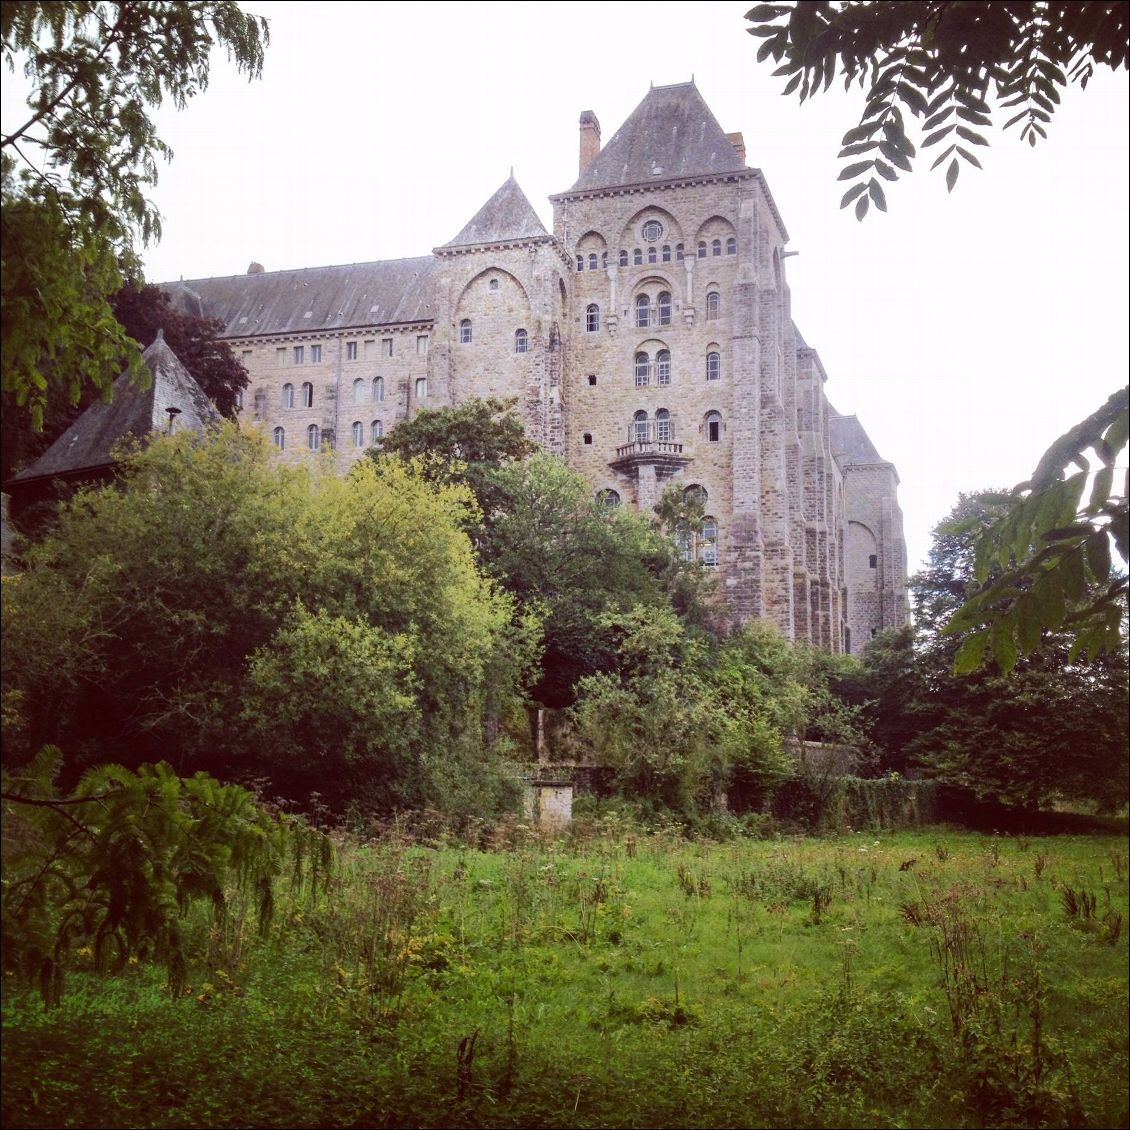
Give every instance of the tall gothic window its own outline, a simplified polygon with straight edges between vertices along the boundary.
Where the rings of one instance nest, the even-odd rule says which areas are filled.
[[[371,421],[370,430],[370,446],[377,446],[383,435],[383,423],[380,419]]]
[[[285,430],[281,427],[276,427],[273,431],[273,442],[275,447],[281,450],[285,449]]]
[[[721,375],[720,353],[712,351],[707,354],[706,359],[706,376],[707,380],[719,380]]]
[[[294,386],[290,382],[283,385],[282,394],[282,407],[288,409],[294,407]]]
[[[462,344],[467,344],[472,342],[472,324],[470,319],[463,319],[459,324],[459,342]]]
[[[672,298],[669,292],[664,291],[659,294],[657,299],[658,321],[658,325],[670,325],[672,314]]]
[[[671,353],[667,350],[660,350],[656,357],[657,381],[658,385],[663,386],[670,385],[671,381]]]
[[[354,421],[352,425],[352,441],[354,448],[360,448],[364,446],[364,424],[360,421]]]
[[[722,419],[720,414],[716,411],[711,411],[706,414],[705,421],[705,428],[707,441],[713,443],[720,442],[722,433]]]
[[[309,382],[304,382],[301,387],[301,407],[309,408],[313,406],[313,385]]]
[[[640,294],[635,301],[635,323],[636,327],[649,327],[651,320],[651,313],[650,298],[645,294]]]
[[[372,382],[372,398],[373,402],[381,402],[384,398],[384,382],[383,377],[375,377]]]
[[[355,405],[365,403],[367,392],[366,382],[359,378],[353,381],[353,400]]]
[[[656,439],[660,442],[670,442],[673,437],[671,419],[669,410],[660,408],[656,413]]]
[[[528,346],[528,335],[526,329],[519,329],[515,331],[514,349],[515,353],[523,354],[527,352]]]
[[[720,317],[720,309],[721,305],[720,294],[718,291],[709,291],[706,297],[706,320],[714,320]]]
[[[586,332],[592,333],[598,331],[600,327],[600,312],[598,304],[590,304],[586,307],[585,318],[585,326]]]
[[[648,417],[646,411],[640,410],[635,413],[633,420],[633,439],[638,443],[646,443],[649,437],[649,430]]]
[[[307,429],[307,445],[310,450],[317,451],[320,449],[320,431],[318,425],[312,423]]]
[[[635,356],[635,383],[636,387],[644,387],[648,385],[649,381],[650,360],[649,355],[645,352],[638,352]]]

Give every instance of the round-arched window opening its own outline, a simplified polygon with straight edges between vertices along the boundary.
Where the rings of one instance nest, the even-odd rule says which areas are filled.
[[[597,492],[596,496],[596,500],[600,505],[611,508],[618,507],[621,503],[621,497],[618,492],[610,488],[606,488]]]

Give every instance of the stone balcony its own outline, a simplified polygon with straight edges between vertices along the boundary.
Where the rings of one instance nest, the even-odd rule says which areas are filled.
[[[658,475],[671,474],[691,463],[692,456],[684,453],[684,445],[673,441],[651,439],[634,441],[616,448],[616,458],[608,464],[615,470],[624,473],[630,473],[644,466],[654,466]]]

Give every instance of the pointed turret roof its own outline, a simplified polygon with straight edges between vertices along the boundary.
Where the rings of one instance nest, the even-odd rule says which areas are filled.
[[[152,375],[150,386],[143,390],[131,381],[128,369],[114,383],[110,402],[98,401],[85,411],[36,461],[12,478],[11,483],[26,483],[33,480],[63,476],[75,476],[109,467],[115,463],[114,448],[127,436],[143,439],[170,426],[169,409],[175,408],[176,429],[200,432],[208,425],[219,421],[220,416],[204,392],[165,341],[162,330],[142,356]]]
[[[446,248],[464,247],[550,237],[527,198],[511,174],[505,182],[482,207],[453,240],[442,246]]]
[[[830,424],[833,453],[842,466],[883,464],[887,462],[880,455],[856,415],[836,415],[833,408],[830,418]]]
[[[569,191],[574,192],[649,183],[664,180],[744,171],[746,167],[695,86],[692,82],[652,88],[626,121],[587,167]]]

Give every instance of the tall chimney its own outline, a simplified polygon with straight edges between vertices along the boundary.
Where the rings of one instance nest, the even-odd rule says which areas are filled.
[[[733,132],[726,134],[726,138],[733,146],[743,166],[746,164],[746,152],[744,138],[742,132]]]
[[[579,174],[583,174],[586,169],[600,152],[601,143],[600,124],[595,114],[589,110],[581,112],[580,119],[579,162]]]

